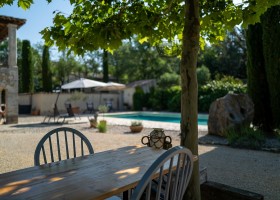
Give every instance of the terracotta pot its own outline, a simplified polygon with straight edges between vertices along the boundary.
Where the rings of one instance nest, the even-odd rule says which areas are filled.
[[[138,133],[142,131],[143,130],[143,126],[130,126],[130,128],[131,132],[136,133]]]
[[[72,110],[74,114],[79,114],[80,112],[80,111],[79,107],[72,107]]]
[[[32,110],[31,113],[31,115],[40,115],[40,110],[35,109],[37,110]]]
[[[97,128],[98,124],[99,123],[95,120],[88,121],[90,122],[90,128]]]

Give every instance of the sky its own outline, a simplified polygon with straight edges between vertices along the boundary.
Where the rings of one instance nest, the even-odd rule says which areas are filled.
[[[72,8],[68,0],[54,0],[49,5],[46,0],[34,0],[34,4],[32,4],[30,9],[24,10],[18,7],[16,3],[11,6],[5,6],[0,9],[0,15],[2,15],[19,18],[26,19],[26,23],[17,31],[17,37],[22,40],[25,39],[30,41],[32,45],[36,44],[40,42],[43,43],[43,40],[41,35],[39,32],[45,28],[51,26],[54,15],[53,12],[57,10],[67,14],[71,14]]]

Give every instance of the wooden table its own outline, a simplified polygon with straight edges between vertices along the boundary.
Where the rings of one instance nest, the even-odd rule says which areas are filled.
[[[44,165],[32,167],[4,174],[0,174],[0,199],[93,199],[97,200],[106,198],[126,191],[136,186],[138,182],[149,167],[165,150],[158,150],[148,147],[134,146],[122,147],[124,148],[115,149],[94,154],[89,156],[76,158]]]

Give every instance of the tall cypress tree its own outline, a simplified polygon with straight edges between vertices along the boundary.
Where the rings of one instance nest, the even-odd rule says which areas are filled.
[[[20,92],[28,93],[29,92],[33,92],[34,90],[34,83],[33,79],[34,75],[32,61],[32,57],[30,41],[26,40],[23,40],[22,43],[22,63],[20,72],[21,72],[20,78],[21,78],[20,82],[21,84],[20,86],[21,90]]]
[[[247,53],[248,58],[247,63],[248,88],[248,92],[254,103],[254,108],[255,112],[253,122],[254,125],[260,127],[269,133],[272,129],[271,109],[270,104],[270,96],[266,76],[266,71],[264,58],[263,54],[262,35],[262,27],[260,23],[257,24],[249,26],[246,33]]]
[[[280,22],[279,24],[280,18],[280,5],[269,8],[266,12],[261,18],[262,27],[263,33],[262,37],[263,45],[264,57],[266,69],[266,74],[270,96],[270,101],[273,120],[274,128],[280,128],[280,88],[280,83],[279,79],[280,75]]]
[[[42,59],[42,85],[43,91],[47,92],[51,92],[52,90],[52,80],[50,68],[49,50],[49,48],[48,46],[44,46],[43,50]]]
[[[279,79],[280,75],[280,26],[279,22],[280,18],[280,6],[275,6],[268,9],[265,14],[262,15],[261,19],[261,23],[255,24],[248,27],[246,39],[247,43],[248,57],[247,70],[248,68],[248,92],[252,99],[255,105],[254,125],[259,126],[268,132],[275,128],[280,128],[280,87],[280,83]]]
[[[108,51],[104,49],[103,52],[103,81],[107,83],[109,80],[109,73],[108,58]]]

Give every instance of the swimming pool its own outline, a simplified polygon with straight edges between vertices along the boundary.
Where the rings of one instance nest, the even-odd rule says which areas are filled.
[[[179,113],[167,113],[149,112],[137,112],[133,113],[115,114],[110,114],[105,116],[116,118],[120,118],[136,120],[141,120],[156,121],[163,122],[180,123],[181,117]],[[198,117],[198,125],[207,125],[208,117],[208,115],[204,114],[199,114]]]

